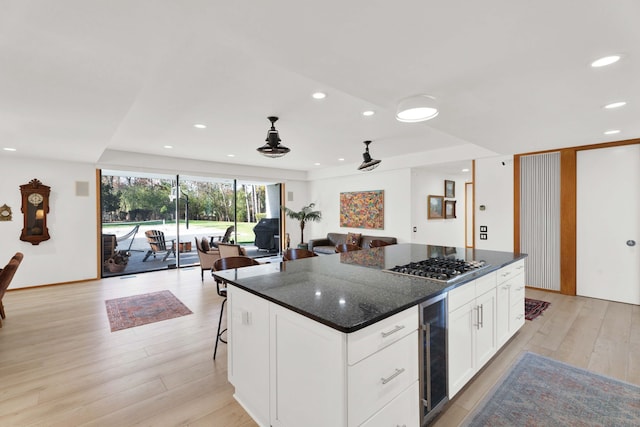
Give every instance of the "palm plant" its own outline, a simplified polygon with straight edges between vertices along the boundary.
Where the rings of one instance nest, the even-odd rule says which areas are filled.
[[[321,219],[321,212],[312,210],[316,204],[312,203],[310,205],[302,207],[300,211],[295,211],[284,206],[282,208],[285,213],[289,218],[298,220],[300,224],[301,234],[301,244],[304,244],[304,230],[306,222],[319,222]]]

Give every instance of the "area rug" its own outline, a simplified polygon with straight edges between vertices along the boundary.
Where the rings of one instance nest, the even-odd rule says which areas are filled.
[[[550,306],[549,302],[527,298],[525,298],[525,319],[532,320],[539,316],[544,310]]]
[[[618,426],[640,426],[640,387],[587,371],[535,354],[527,352],[523,354],[511,369],[468,417],[462,425],[468,427],[491,426]]]
[[[108,300],[105,301],[108,316],[112,332],[138,326],[191,314],[193,312],[187,307],[168,290],[126,297]]]

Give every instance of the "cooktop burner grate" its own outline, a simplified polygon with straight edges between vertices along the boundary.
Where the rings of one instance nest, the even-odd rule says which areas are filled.
[[[392,273],[406,275],[414,277],[420,277],[443,282],[447,282],[455,280],[490,266],[483,261],[467,261],[463,260],[438,257],[396,266],[384,271]]]

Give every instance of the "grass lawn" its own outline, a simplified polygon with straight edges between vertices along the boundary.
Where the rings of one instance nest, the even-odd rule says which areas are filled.
[[[194,228],[214,230],[222,233],[230,226],[235,224],[232,222],[198,220],[197,220],[189,220],[189,226]],[[239,222],[237,224],[237,235],[238,243],[253,243],[255,239],[255,235],[253,229],[257,223]],[[122,223],[123,222],[113,223],[102,223],[103,230],[107,230],[110,228],[121,227],[124,225],[132,226],[137,225],[145,226],[160,225],[168,226],[175,225],[175,221],[167,221],[158,220],[154,221],[145,221]],[[180,220],[181,227],[185,226],[185,220]]]

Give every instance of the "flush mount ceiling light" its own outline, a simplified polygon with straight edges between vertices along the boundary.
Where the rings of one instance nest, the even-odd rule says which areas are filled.
[[[621,56],[619,55],[610,55],[612,56],[608,56],[600,58],[592,62],[591,65],[592,67],[596,68],[605,66],[610,65],[620,60]]]
[[[201,129],[205,129],[207,126],[203,124],[194,124],[193,126],[196,128]]]
[[[604,132],[605,135],[610,135],[617,134],[621,132],[619,129],[612,129]]]
[[[358,168],[358,170],[366,171],[370,171],[376,168],[381,162],[381,160],[376,160],[372,159],[369,150],[369,144],[373,141],[364,141],[366,148],[365,152],[363,154],[363,162]]]
[[[326,98],[326,93],[320,92],[316,92],[312,94],[312,96],[313,98],[318,100]]]
[[[434,118],[439,114],[435,98],[428,95],[417,95],[403,99],[399,102],[396,115],[398,121],[410,123],[419,122],[429,120]]]
[[[271,127],[268,131],[266,140],[266,144],[258,148],[256,150],[265,156],[274,158],[281,157],[290,152],[290,149],[280,144],[281,140],[278,132],[275,128],[274,124],[279,118],[271,115],[268,119],[271,123]]]

